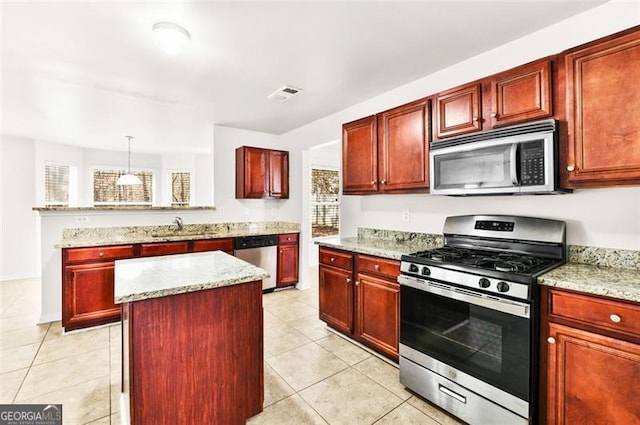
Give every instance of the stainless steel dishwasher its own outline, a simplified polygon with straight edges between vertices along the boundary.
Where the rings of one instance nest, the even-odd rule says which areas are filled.
[[[270,277],[263,279],[263,291],[266,292],[272,291],[276,286],[277,264],[277,246],[278,240],[277,235],[256,235],[254,236],[236,237],[234,241],[234,248],[236,257],[265,270],[270,273]]]

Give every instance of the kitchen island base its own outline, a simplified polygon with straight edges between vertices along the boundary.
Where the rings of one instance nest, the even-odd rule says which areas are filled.
[[[262,411],[263,403],[263,335],[262,283],[258,281],[132,302],[123,303],[123,387],[122,408],[131,424],[173,425],[178,424],[244,424],[248,418]]]

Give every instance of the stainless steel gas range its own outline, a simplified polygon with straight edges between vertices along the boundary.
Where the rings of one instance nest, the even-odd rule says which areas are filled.
[[[400,277],[401,321],[400,340],[400,380],[405,386],[470,424],[484,425],[533,424],[536,420],[537,369],[538,365],[538,291],[536,280],[539,275],[565,262],[565,222],[527,217],[493,215],[449,216],[444,225],[444,247],[402,256]]]

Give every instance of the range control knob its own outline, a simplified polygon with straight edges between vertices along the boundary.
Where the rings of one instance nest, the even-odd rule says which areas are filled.
[[[430,274],[430,269],[427,267],[425,265],[422,269],[421,274],[425,276],[431,275]]]
[[[510,288],[509,284],[505,282],[501,281],[502,282],[498,282],[497,286],[497,290],[500,292],[508,292]]]
[[[417,265],[415,264],[410,264],[409,268],[409,272],[413,272],[415,273],[419,272],[419,269]]]
[[[480,288],[487,288],[490,286],[491,282],[486,278],[481,278],[478,283]]]

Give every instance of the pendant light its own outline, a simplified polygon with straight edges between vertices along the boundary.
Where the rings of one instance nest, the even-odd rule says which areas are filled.
[[[116,182],[116,185],[141,185],[142,183],[139,177],[131,173],[131,169],[130,165],[131,159],[131,142],[132,136],[125,136],[128,140],[128,170],[126,174],[120,176]]]

